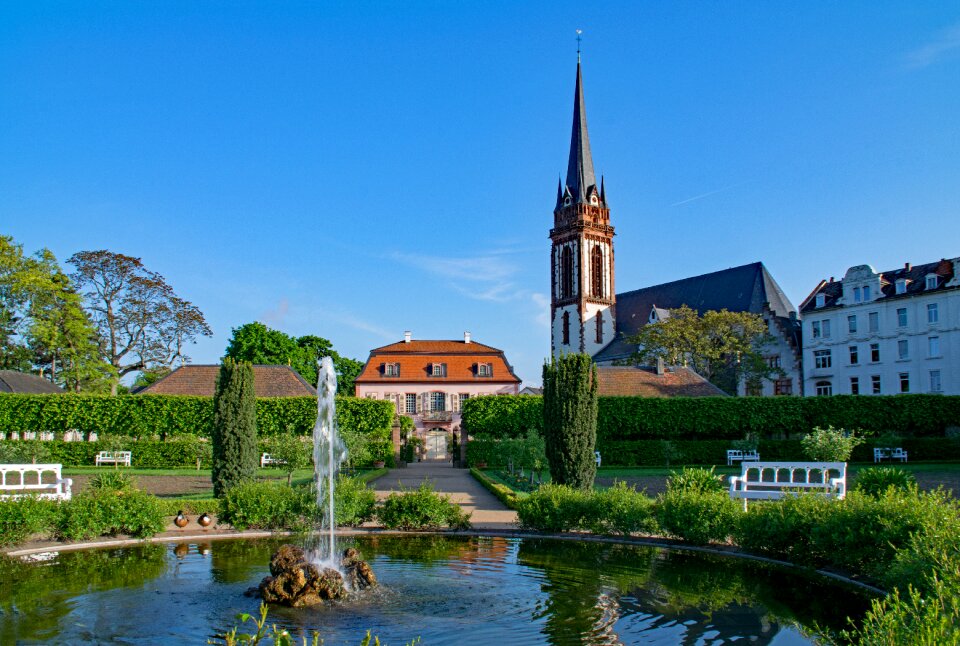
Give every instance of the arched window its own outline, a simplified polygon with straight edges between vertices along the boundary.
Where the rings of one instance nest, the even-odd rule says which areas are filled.
[[[561,252],[561,289],[560,298],[570,298],[573,294],[573,263],[572,252],[569,246],[565,246]]]
[[[819,381],[815,383],[816,393],[817,396],[832,396],[832,386],[831,382],[827,381]]]
[[[565,345],[569,345],[570,341],[570,316],[569,312],[564,312],[562,320],[562,343]]]
[[[602,312],[598,312],[596,319],[596,343],[603,343],[603,317]]]
[[[597,298],[604,298],[604,279],[603,254],[600,246],[594,246],[591,252],[591,295]]]

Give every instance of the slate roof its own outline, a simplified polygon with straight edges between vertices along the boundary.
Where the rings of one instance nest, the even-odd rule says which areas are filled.
[[[678,397],[726,396],[726,394],[694,371],[684,367],[669,368],[659,376],[653,368],[640,367],[598,366],[598,394],[602,396]]]
[[[0,392],[5,393],[32,394],[55,394],[65,392],[60,387],[48,380],[35,375],[9,370],[0,370]]]
[[[732,312],[749,312],[763,315],[765,304],[799,344],[799,326],[790,319],[790,313],[797,311],[761,261],[745,265],[618,294],[616,298],[616,339],[593,357],[597,362],[628,358],[636,348],[624,340],[624,336],[633,336],[649,319],[649,314],[654,307],[661,309],[674,309],[685,305],[701,314],[707,311],[726,309]]]
[[[940,261],[918,265],[905,266],[894,270],[880,272],[881,291],[885,299],[907,298],[928,292],[954,289],[958,287],[947,287],[946,284],[954,278],[954,263],[946,259]],[[830,282],[822,281],[804,301],[801,305],[801,313],[820,311],[843,305],[839,302],[843,293],[843,279]],[[926,289],[926,277],[929,273],[939,275],[938,286],[934,289]],[[896,281],[902,278],[909,280],[904,294],[896,294]],[[825,294],[825,305],[819,308],[815,307],[815,296],[820,293]]]
[[[135,394],[155,394],[172,395],[213,396],[220,365],[184,365],[147,387],[140,390]],[[254,365],[253,369],[254,373],[254,388],[256,397],[275,397],[316,396],[316,389],[312,386],[298,373],[289,366],[277,365]]]
[[[425,382],[447,383],[452,382],[492,383],[521,383],[506,359],[503,351],[480,343],[451,340],[412,340],[408,342],[399,342],[373,349],[356,383]],[[430,376],[433,363],[444,363],[447,367],[446,377]],[[481,363],[492,363],[492,377],[479,377],[477,367]],[[388,363],[400,364],[400,376],[386,376],[384,366]]]

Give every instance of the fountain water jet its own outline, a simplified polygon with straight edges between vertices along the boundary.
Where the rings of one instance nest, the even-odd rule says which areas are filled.
[[[320,539],[318,547],[320,561],[330,563],[334,568],[339,564],[336,558],[334,496],[336,474],[347,455],[345,444],[337,433],[335,414],[336,375],[332,357],[324,357],[318,363],[318,413],[313,432],[313,444],[314,470],[318,508],[322,511]]]

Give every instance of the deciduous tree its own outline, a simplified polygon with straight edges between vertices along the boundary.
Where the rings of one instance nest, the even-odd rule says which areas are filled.
[[[196,306],[177,295],[161,275],[146,268],[140,259],[104,250],[78,252],[68,260],[76,269],[73,278],[84,292],[88,308],[97,330],[100,356],[116,371],[111,393],[116,394],[120,378],[129,373],[159,366],[169,366],[187,361],[185,346],[195,341],[198,336],[208,336],[212,333],[201,312]]]

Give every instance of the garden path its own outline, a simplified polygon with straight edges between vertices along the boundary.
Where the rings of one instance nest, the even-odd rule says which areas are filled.
[[[391,469],[388,473],[371,483],[379,501],[385,499],[391,492],[398,491],[402,488],[415,489],[425,480],[429,480],[437,492],[449,495],[452,502],[458,504],[463,510],[472,514],[471,521],[475,529],[498,529],[507,530],[516,528],[516,512],[508,508],[474,479],[470,474],[469,470],[452,468],[449,462],[419,462],[409,464],[406,468]]]

